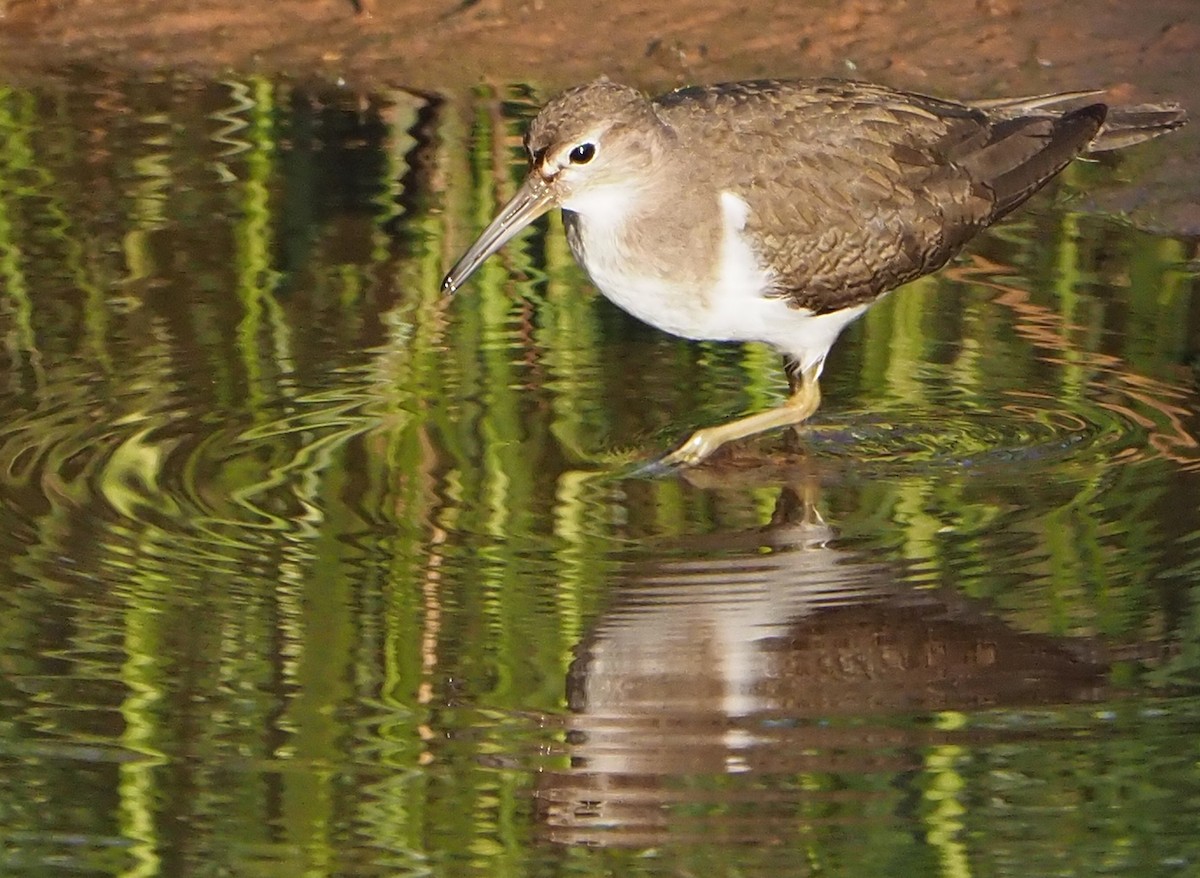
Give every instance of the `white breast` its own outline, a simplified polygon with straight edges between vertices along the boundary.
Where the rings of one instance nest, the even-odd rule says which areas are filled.
[[[633,316],[664,331],[690,339],[767,342],[798,361],[804,369],[821,362],[843,328],[866,309],[866,304],[824,316],[790,306],[785,299],[768,295],[772,278],[770,271],[761,264],[744,233],[750,207],[743,199],[727,191],[719,194],[722,229],[716,271],[680,271],[677,276],[662,273],[643,260],[629,257],[630,250],[621,242],[626,220],[626,200],[603,204],[593,201],[563,205],[578,212],[569,225],[571,248],[602,294]],[[664,254],[655,265],[669,264],[672,258],[696,258],[680,254]],[[684,277],[708,277],[703,281],[679,281]]]

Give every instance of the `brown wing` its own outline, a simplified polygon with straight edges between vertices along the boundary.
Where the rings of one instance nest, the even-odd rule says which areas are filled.
[[[805,308],[823,313],[870,300],[896,286],[942,266],[977,232],[1022,202],[1086,147],[1103,122],[1105,107],[1096,104],[1061,115],[1039,111],[1027,116],[990,115],[985,109],[857,83],[764,81],[682,90],[655,100],[661,116],[699,148],[711,143],[714,112],[728,125],[729,147],[707,157],[751,208],[746,230],[776,273],[778,292]]]

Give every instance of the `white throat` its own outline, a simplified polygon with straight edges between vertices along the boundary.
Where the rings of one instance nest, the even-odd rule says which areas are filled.
[[[629,218],[633,211],[633,206],[640,193],[639,187],[632,185],[616,184],[587,188],[580,192],[573,193],[561,202],[562,208],[577,214],[599,224],[621,224]]]

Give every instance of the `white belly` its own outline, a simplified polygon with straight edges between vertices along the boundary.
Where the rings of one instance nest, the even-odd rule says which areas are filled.
[[[805,367],[820,364],[843,328],[867,309],[866,304],[830,314],[818,314],[789,305],[785,298],[770,295],[771,275],[759,263],[743,234],[748,208],[744,201],[729,193],[721,193],[723,228],[715,271],[696,271],[694,266],[680,266],[676,272],[656,268],[682,254],[671,254],[660,260],[630,258],[620,239],[621,224],[607,221],[606,213],[592,211],[572,218],[571,247],[597,288],[610,300],[635,317],[666,332],[690,339],[767,342]]]

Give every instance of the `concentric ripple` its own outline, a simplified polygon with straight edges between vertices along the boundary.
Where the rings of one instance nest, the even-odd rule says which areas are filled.
[[[213,411],[195,412],[194,405],[165,392],[154,409],[138,391],[71,382],[43,387],[39,406],[0,423],[0,498],[4,517],[21,528],[48,518],[86,518],[91,527],[157,533],[159,542],[185,564],[188,552],[203,549],[199,564],[210,564],[216,544],[245,550],[300,528],[311,517],[323,470],[339,446],[380,426],[379,401],[368,383],[349,380],[338,390],[317,391],[261,407],[256,417],[232,412],[218,418]],[[99,414],[92,418],[80,417],[83,410]],[[273,408],[279,414],[264,419]]]
[[[820,417],[805,429],[811,451],[820,456],[853,458],[867,466],[955,467],[976,468],[1082,459],[1133,460],[1144,457],[1147,428],[1132,418],[1100,406],[1057,408],[1050,397],[1025,394],[1023,400],[991,411],[958,411],[942,408],[890,412],[850,411]]]

